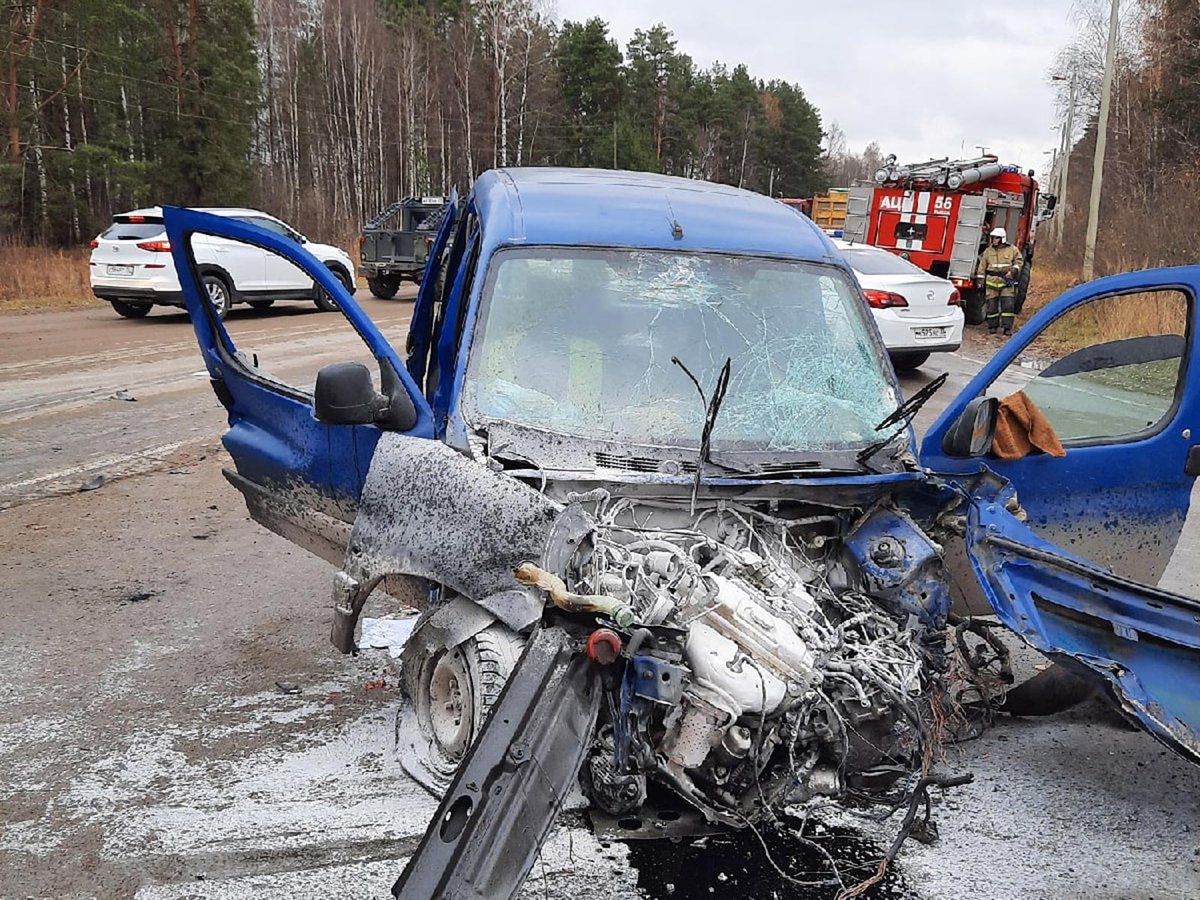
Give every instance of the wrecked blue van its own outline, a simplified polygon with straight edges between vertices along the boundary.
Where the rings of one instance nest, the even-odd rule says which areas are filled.
[[[443,801],[395,889],[396,896],[513,896],[568,795],[581,790],[594,817],[677,835],[686,826],[745,828],[789,804],[837,798],[895,806],[919,801],[937,728],[930,708],[947,668],[947,624],[953,600],[973,595],[1033,647],[1104,684],[1128,715],[1174,750],[1199,761],[1200,603],[1153,586],[1173,552],[1200,466],[1200,368],[1193,364],[1200,268],[1155,270],[1107,278],[1073,289],[1043,308],[947,407],[918,448],[910,420],[943,379],[903,399],[852,272],[818,228],[771,199],[720,185],[641,173],[531,168],[487,171],[441,221],[403,346],[391,344],[318,260],[274,233],[182,208],[163,212],[189,312],[215,393],[228,411],[229,478],[258,522],[334,564],[332,642],[351,653],[362,608],[378,586],[423,610],[402,657],[408,696],[396,732],[403,764]],[[193,235],[212,235],[261,247],[301,267],[333,298],[375,363],[334,363],[321,369],[310,391],[283,384],[237,347],[204,296],[190,249]],[[996,433],[1024,427],[1001,399],[1015,381],[1063,452],[996,453]],[[1161,323],[1134,337],[1112,331],[1097,305],[1133,297],[1161,311]],[[1017,360],[1066,321],[1073,324],[1053,366],[1026,370]]]

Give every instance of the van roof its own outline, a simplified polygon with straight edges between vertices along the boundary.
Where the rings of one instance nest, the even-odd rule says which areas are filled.
[[[841,262],[828,238],[813,224],[784,205],[761,194],[710,182],[649,173],[576,168],[523,167],[492,170],[480,175],[474,186],[475,203],[481,219],[485,242],[492,246],[511,243],[589,246],[625,246],[658,249],[706,250]]]

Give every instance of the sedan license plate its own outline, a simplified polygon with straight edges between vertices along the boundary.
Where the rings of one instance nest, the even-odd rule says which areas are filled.
[[[131,276],[133,273],[133,265],[108,265],[106,270],[108,275],[127,276]]]
[[[947,329],[944,327],[916,327],[912,329],[915,338],[945,338]]]

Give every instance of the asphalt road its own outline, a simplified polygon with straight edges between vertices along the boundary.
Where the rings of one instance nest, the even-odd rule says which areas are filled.
[[[392,722],[399,698],[394,664],[381,652],[342,658],[328,646],[330,568],[250,522],[239,497],[221,478],[223,412],[208,386],[185,315],[164,311],[129,322],[101,308],[0,318],[0,735],[0,897],[384,897],[435,807],[403,773],[391,753]],[[976,781],[938,803],[939,843],[906,845],[895,874],[869,897],[1200,897],[1200,770],[1185,764],[1094,702],[1051,720],[1002,720],[977,741],[949,748],[942,767],[975,771]],[[828,887],[802,888],[774,874],[752,838],[690,849],[604,847],[580,827],[557,830],[524,894],[533,897],[833,897]],[[295,304],[264,313],[236,310],[228,324],[239,344],[293,383],[307,383],[321,364],[359,355],[360,345],[336,315]],[[896,823],[869,828],[855,822],[856,839],[831,826],[815,837],[844,862],[848,882],[869,871]],[[944,369],[949,383],[917,420],[921,430],[980,366],[981,348],[937,357],[904,384],[908,393]],[[387,336],[401,344],[412,302],[364,299],[359,297]],[[1195,539],[1190,528],[1164,581],[1179,589],[1195,585]],[[795,874],[822,863],[772,841],[772,858]],[[98,475],[113,478],[96,491],[77,490]],[[390,611],[384,597],[370,613]]]
[[[0,327],[0,507],[75,488],[97,474],[119,475],[157,465],[169,454],[220,433],[226,417],[211,391],[186,312],[161,307],[140,321],[120,319],[106,303],[90,309],[7,316]],[[259,354],[275,373],[299,384],[309,384],[322,364],[365,356],[362,343],[338,314],[321,312],[309,303],[289,303],[262,312],[237,306],[225,324],[239,349]],[[381,301],[360,290],[357,298],[387,336],[403,346],[415,290],[407,287],[395,300]]]

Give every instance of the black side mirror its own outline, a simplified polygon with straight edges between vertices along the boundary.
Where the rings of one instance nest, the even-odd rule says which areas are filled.
[[[314,392],[314,410],[317,420],[325,424],[338,425],[372,424],[388,404],[387,398],[375,390],[370,370],[361,362],[327,364],[318,371]]]
[[[368,367],[358,362],[328,364],[318,371],[314,393],[314,414],[318,421],[332,425],[352,425],[375,424],[392,430],[407,431],[415,425],[417,418],[414,405],[398,375],[385,363],[381,365],[384,394],[376,393]]]
[[[990,450],[995,430],[999,403],[995,398],[977,397],[970,401],[944,435],[942,446],[943,452],[950,456],[967,458],[981,456]]]
[[[1056,195],[1048,195],[1046,198],[1046,202],[1045,207],[1047,211],[1051,211],[1055,209],[1057,204],[1057,199],[1058,199]]]

